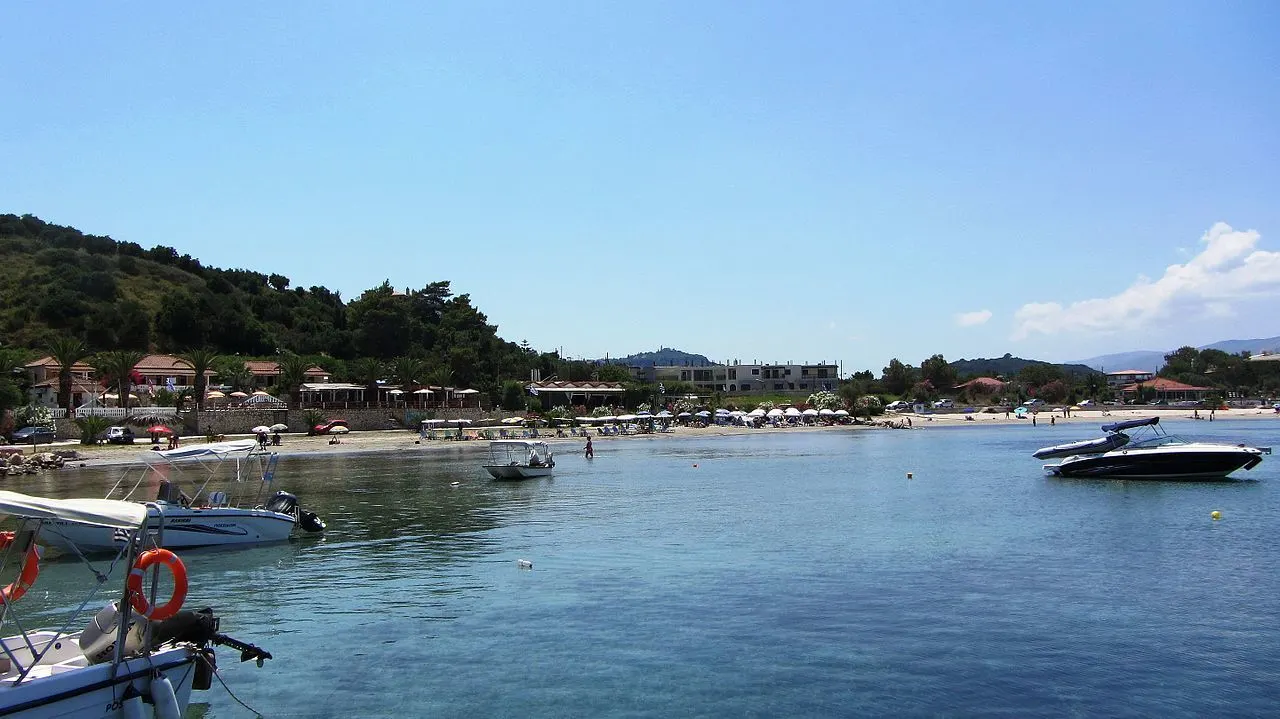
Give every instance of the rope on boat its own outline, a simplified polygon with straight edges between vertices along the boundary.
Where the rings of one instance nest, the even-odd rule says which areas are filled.
[[[216,666],[208,661],[204,654],[198,655],[200,661],[204,662],[210,669],[213,675],[226,690],[233,700],[249,711],[254,713],[256,719],[264,719],[263,715],[255,709],[240,699],[230,688],[222,677]]]

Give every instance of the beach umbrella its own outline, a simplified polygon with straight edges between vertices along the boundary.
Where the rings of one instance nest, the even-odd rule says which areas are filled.
[[[676,415],[676,416],[680,418],[685,418],[690,417],[693,415],[692,414],[686,411],[685,412],[681,412]]]
[[[774,408],[767,411],[766,416],[773,418],[784,416],[784,411],[778,408]]]
[[[329,431],[330,434],[346,434],[350,432],[350,430],[348,427],[339,425],[332,427]]]
[[[274,432],[279,432],[288,431],[288,425],[281,423],[276,423],[278,424],[273,424],[269,429]]]
[[[849,416],[849,412],[843,409],[839,409],[833,413],[837,416]]]
[[[216,391],[211,391],[206,394],[206,399],[219,399],[227,397],[224,393],[214,390]]]
[[[392,389],[387,392],[388,394],[393,395],[399,395],[404,393],[402,390],[398,389]]]
[[[819,414],[818,410],[811,408],[807,409],[800,413],[805,416],[818,416]]]
[[[524,421],[524,417],[508,417],[501,420],[501,423],[510,425],[515,424],[520,424]]]
[[[664,409],[654,416],[661,418],[669,418],[673,416],[669,411]]]
[[[831,416],[836,415],[834,411],[828,408],[824,408],[818,411],[818,415],[823,416]]]
[[[698,412],[697,411],[696,415],[702,417],[710,417],[711,413],[707,410],[703,410]]]
[[[250,432],[255,434],[262,433],[270,432],[271,431],[270,427],[261,425],[251,428]]]
[[[758,407],[748,413],[748,416],[757,417],[761,417],[766,415],[766,411],[762,408]]]
[[[234,391],[229,394],[230,397],[239,398],[244,398],[249,395],[241,391]]]
[[[257,390],[252,393],[252,396],[258,396],[262,397],[271,396],[268,392],[261,390]]]
[[[429,389],[425,388],[421,388],[414,391],[413,394],[425,395],[429,395],[434,393]]]
[[[162,425],[154,425],[145,429],[146,434],[173,434],[173,431],[170,427]]]

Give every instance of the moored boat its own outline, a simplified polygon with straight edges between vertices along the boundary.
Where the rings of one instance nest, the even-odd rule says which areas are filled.
[[[199,445],[144,454],[137,465],[128,469],[107,494],[106,498],[145,503],[150,509],[149,530],[155,535],[163,513],[165,530],[161,546],[171,549],[233,546],[287,540],[299,529],[305,532],[323,532],[324,524],[314,513],[302,510],[295,495],[280,490],[267,495],[272,485],[279,455],[264,451],[251,439]],[[57,548],[96,552],[113,551],[117,543],[110,529],[57,519],[48,521],[41,542]],[[187,495],[181,483],[190,474],[193,494]]]
[[[176,555],[149,542],[147,507],[137,503],[94,499],[52,500],[0,490],[0,514],[17,519],[17,531],[0,534],[5,566],[16,558],[20,577],[3,589],[3,611],[0,622],[0,716],[39,719],[58,717],[117,717],[153,715],[167,719],[180,719],[194,690],[208,689],[217,667],[213,645],[228,645],[240,650],[242,661],[271,659],[269,652],[219,633],[219,620],[209,610],[193,611],[182,609],[187,589],[186,569]],[[116,559],[104,570],[92,567],[84,583],[85,598],[67,597],[71,610],[58,629],[35,629],[23,618],[22,596],[37,582],[40,558],[35,542],[49,519],[104,527],[122,538]],[[116,574],[124,590],[101,610],[85,609],[117,567],[133,570]],[[172,594],[160,605],[152,565],[165,565],[172,573]],[[85,626],[81,631],[68,631],[72,626]]]
[[[1158,416],[1103,425],[1102,430],[1109,434],[1102,438],[1041,449],[1033,454],[1038,458],[1063,457],[1059,463],[1043,465],[1046,471],[1056,476],[1175,480],[1202,480],[1223,479],[1239,469],[1249,470],[1261,462],[1270,449],[1237,444],[1186,441],[1170,435],[1160,427]],[[1125,430],[1145,432],[1145,436],[1131,437]]]
[[[550,476],[553,472],[555,460],[546,442],[525,440],[495,440],[490,442],[486,462],[483,467],[494,479],[514,480]]]

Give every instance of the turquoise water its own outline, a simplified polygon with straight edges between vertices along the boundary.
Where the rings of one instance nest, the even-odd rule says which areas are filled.
[[[324,538],[239,551],[185,553],[193,581],[188,606],[211,605],[223,616],[224,631],[267,648],[277,657],[260,670],[221,650],[220,671],[237,696],[269,717],[431,716],[452,717],[677,716],[1270,716],[1280,698],[1280,548],[1280,456],[1267,459],[1241,482],[1207,484],[1064,480],[1044,477],[1032,449],[1092,435],[1088,428],[1015,426],[894,431],[802,432],[722,438],[597,441],[594,461],[561,450],[554,479],[498,484],[481,472],[476,447],[432,453],[282,459],[277,478],[329,522]],[[1174,429],[1280,448],[1280,422],[1200,422]],[[11,488],[66,497],[99,485],[106,470],[81,470]],[[27,600],[35,608],[85,573],[73,564],[54,563]],[[192,716],[251,717],[216,683]]]

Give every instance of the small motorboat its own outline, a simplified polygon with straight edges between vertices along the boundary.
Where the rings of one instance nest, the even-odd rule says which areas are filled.
[[[1250,470],[1262,461],[1262,455],[1271,453],[1269,449],[1236,444],[1185,441],[1169,434],[1160,427],[1158,416],[1108,424],[1101,428],[1108,435],[1101,438],[1040,449],[1033,454],[1039,459],[1062,457],[1060,463],[1044,465],[1044,469],[1051,474],[1064,477],[1100,477],[1129,479],[1204,480],[1223,479],[1239,469]],[[1125,430],[1138,430],[1136,439],[1127,434]]]
[[[305,532],[321,532],[326,527],[316,514],[301,509],[295,495],[279,490],[266,496],[272,485],[279,455],[265,451],[254,440],[237,440],[145,453],[137,466],[129,467],[108,493],[106,498],[143,503],[149,508],[151,532],[156,535],[162,513],[166,528],[160,546],[170,549],[228,546],[238,546],[287,540],[298,528]],[[51,518],[41,536],[41,542],[60,549],[99,552],[114,551],[118,545],[110,528]],[[139,499],[140,489],[159,485],[157,496]],[[188,496],[182,488],[182,480],[189,475],[194,494]]]
[[[0,533],[0,562],[19,565],[19,578],[1,590],[4,611],[0,615],[0,716],[33,719],[74,716],[107,719],[134,716],[182,719],[194,690],[209,690],[216,667],[214,645],[228,645],[240,651],[242,660],[256,660],[259,666],[272,655],[256,647],[219,633],[219,619],[208,609],[194,611],[181,608],[188,589],[187,569],[174,553],[155,546],[148,528],[148,508],[140,503],[95,499],[48,499],[0,490],[0,514],[16,520],[15,531]],[[66,584],[52,583],[45,591],[58,596],[53,606],[67,607],[48,629],[37,629],[34,622],[48,613],[42,606],[29,616],[20,598],[38,582],[40,556],[35,543],[49,519],[103,527],[120,538],[115,559],[108,565],[90,566],[77,596],[68,595]],[[88,604],[113,578],[119,588],[101,610]],[[152,567],[167,569],[166,582],[157,582]]]
[[[526,440],[495,440],[490,442],[488,456],[483,467],[494,479],[505,480],[514,480],[550,476],[556,463],[546,442]]]

